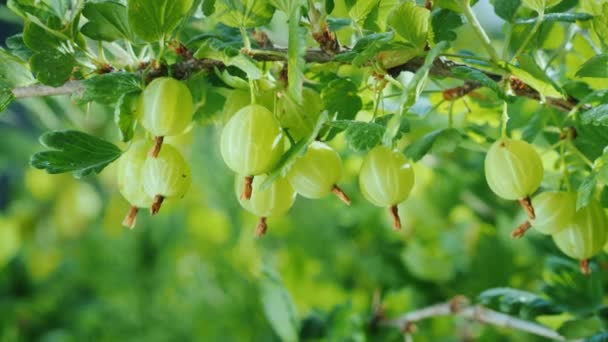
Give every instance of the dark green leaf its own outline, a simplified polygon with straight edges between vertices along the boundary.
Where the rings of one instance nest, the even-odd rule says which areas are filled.
[[[52,34],[48,31],[36,24],[32,22],[27,22],[24,28],[23,36],[23,40],[26,46],[30,49],[37,52],[52,51],[56,51],[64,40],[57,36]]]
[[[214,13],[215,9],[215,4],[216,0],[203,0],[201,8],[205,16],[210,16]]]
[[[577,196],[576,211],[587,206],[593,197],[597,182],[597,175],[595,172],[587,176],[580,185],[578,189]]]
[[[397,140],[404,136],[402,135],[411,131],[409,130],[411,129],[409,120],[406,118],[402,118],[401,121],[398,132],[394,139]],[[383,126],[386,127],[395,114],[387,114],[389,115],[385,115],[375,118],[373,122]]]
[[[608,54],[602,54],[594,56],[584,63],[576,73],[576,77],[585,77],[600,78],[604,78],[608,77]]]
[[[608,185],[605,185],[602,190],[601,194],[600,195],[600,203],[604,208],[608,208]]]
[[[122,152],[118,147],[111,143],[91,135],[82,132],[70,130],[64,131],[54,131],[43,134],[40,138],[41,144],[51,150],[36,153],[32,157],[30,162],[32,166],[39,169],[43,169],[52,174],[69,172],[73,172],[76,177],[80,177],[85,176],[93,172],[98,173],[102,171],[106,166],[118,158]]]
[[[487,87],[496,93],[501,99],[506,100],[507,96],[501,86],[481,71],[467,67],[463,66],[459,66],[452,69],[455,76],[462,79],[475,81],[481,84],[482,86]]]
[[[441,41],[452,41],[456,40],[457,36],[454,30],[463,25],[464,21],[462,15],[452,11],[445,9],[441,9],[438,11],[433,12],[431,19],[432,30],[433,36],[433,40],[436,44]]]
[[[131,30],[141,38],[148,42],[156,42],[164,36],[168,38],[170,34],[189,11],[193,4],[193,0],[128,0],[128,20]]]
[[[131,34],[127,14],[127,8],[121,4],[109,1],[108,2],[92,3],[87,3],[83,9],[82,13],[89,21],[81,28],[81,32],[86,36],[95,40],[114,41],[120,39],[131,39]]]
[[[544,15],[543,22],[566,22],[573,23],[577,21],[586,21],[592,19],[593,15],[586,13],[549,13]],[[537,20],[536,16],[535,18],[530,18],[520,19],[515,22],[517,24],[534,24]]]
[[[120,137],[123,142],[127,142],[131,140],[133,136],[134,129],[136,122],[136,114],[140,98],[140,92],[124,93],[119,99],[116,105],[114,115],[115,113],[115,122],[119,129]]]
[[[383,135],[386,127],[376,123],[370,123],[359,121],[351,121],[346,130],[345,134],[347,142],[350,148],[355,151],[367,151],[380,144]]]
[[[343,120],[350,120],[354,119],[356,115],[362,107],[362,101],[358,93],[357,86],[351,81],[347,79],[339,78],[331,81],[321,92],[321,98],[326,109],[331,116],[336,115],[336,119]]]
[[[608,342],[608,333],[607,333],[603,332],[605,333],[600,333],[593,336],[584,340],[584,342]]]
[[[575,125],[577,133],[577,138],[573,140],[574,145],[590,160],[594,160],[603,154],[604,149],[608,144],[608,131],[605,126],[601,126],[590,124],[583,124],[579,113],[579,117]]]
[[[12,102],[15,98],[14,94],[13,93],[10,88],[2,88],[4,89],[0,89],[0,113],[2,113]]]
[[[405,155],[412,159],[414,161],[418,161],[433,149],[435,152],[448,151],[453,151],[458,146],[461,136],[457,130],[450,128],[448,129],[436,130],[426,134],[423,137],[409,145],[404,151]]]
[[[515,315],[527,319],[531,319],[541,315],[548,315],[559,314],[561,311],[555,304],[533,293],[511,288],[493,288],[483,292],[477,297],[480,303],[487,306],[509,314]]]
[[[350,19],[346,18],[334,18],[330,16],[328,16],[326,20],[330,31],[334,32],[339,30],[350,26],[352,22]]]
[[[511,22],[514,18],[517,11],[521,4],[521,0],[494,0],[493,2],[494,6],[494,10],[497,15],[506,21]]]
[[[65,83],[70,77],[76,62],[73,56],[54,51],[45,51],[34,55],[30,60],[31,71],[34,73],[38,81],[44,84],[56,87]]]
[[[392,32],[386,32],[384,33],[376,33],[365,36],[358,40],[352,50],[338,55],[335,58],[336,61],[345,62],[352,62],[354,66],[360,66],[366,63],[375,57],[379,52],[384,50],[391,45],[394,35]]]
[[[226,97],[220,93],[216,87],[208,87],[205,96],[205,100],[202,106],[196,108],[192,119],[200,123],[207,123],[212,121],[221,115],[226,101]]]
[[[87,103],[93,101],[104,104],[112,104],[117,102],[121,96],[127,93],[137,92],[141,90],[141,79],[136,75],[124,72],[116,72],[114,73],[103,74],[88,79],[83,82],[84,91],[78,100],[79,103]]]
[[[264,0],[216,0],[215,5],[215,14],[220,22],[231,27],[240,27],[249,28],[261,26],[267,24],[271,19],[274,13],[275,8],[270,1]]]
[[[559,327],[558,332],[567,339],[570,340],[588,337],[590,337],[595,334],[602,330],[602,324],[600,320],[596,317],[591,317],[587,318],[577,319],[567,321]]]
[[[297,311],[289,293],[282,283],[277,273],[268,267],[264,267],[260,284],[261,300],[265,315],[273,328],[282,341],[293,342],[298,341],[299,321],[297,315]]]
[[[261,70],[250,57],[243,54],[231,45],[215,38],[211,38],[206,40],[201,44],[196,52],[195,51],[194,57],[199,58],[208,58],[220,61],[227,65],[237,67],[243,71],[252,79],[258,79],[262,77],[263,73]]]
[[[584,112],[580,114],[581,120],[583,124],[591,124],[597,126],[601,125],[604,126],[608,126],[608,104],[601,104],[603,105],[596,106],[591,109]]]

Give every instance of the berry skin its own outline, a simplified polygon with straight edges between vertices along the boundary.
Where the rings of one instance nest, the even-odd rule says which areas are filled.
[[[139,208],[148,208],[153,199],[145,192],[143,185],[142,170],[147,157],[148,152],[150,148],[150,144],[142,140],[133,143],[127,151],[119,158],[117,166],[117,181],[120,193],[131,205],[129,213],[122,224],[132,229],[135,225],[135,217]]]
[[[178,150],[171,145],[165,144],[156,158],[149,157],[145,161],[142,172],[144,189],[148,195],[154,199],[150,207],[151,214],[156,214],[160,209],[162,202],[166,199],[180,198],[184,196],[190,187],[191,181],[191,171],[189,165]]]
[[[485,160],[485,174],[488,185],[493,192],[500,197],[509,200],[518,200],[526,198],[538,189],[543,178],[544,171],[540,157],[531,145],[524,141],[508,139],[500,139],[493,144],[487,153]]]
[[[360,171],[359,180],[362,193],[366,199],[377,206],[389,208],[393,217],[395,229],[400,229],[401,225],[397,210],[397,205],[407,199],[410,193],[414,183],[414,173],[411,165],[405,156],[384,146],[377,146],[368,153],[364,159]]]
[[[290,170],[287,176],[290,183],[297,193],[307,198],[315,199],[324,197],[333,191],[346,203],[350,205],[350,200],[340,189],[336,184],[342,178],[342,162],[338,153],[327,145],[321,142],[314,141],[307,149],[303,156],[297,159]]]
[[[602,250],[608,239],[608,220],[602,207],[597,201],[593,200],[586,206],[575,213],[569,225],[562,231],[553,235],[553,239],[557,246],[562,252],[570,257],[581,261],[581,268],[584,274],[589,272],[587,260]]]
[[[263,190],[259,189],[260,185],[263,183],[267,176],[263,175],[254,178],[252,185],[253,191],[250,199],[246,200],[239,195],[243,187],[244,177],[237,175],[235,183],[235,192],[241,206],[248,211],[261,218],[256,229],[256,236],[262,236],[267,231],[266,218],[270,216],[276,216],[284,213],[288,211],[294,203],[296,195],[295,191],[286,179],[282,177],[278,178],[267,188]]]
[[[188,126],[192,122],[193,110],[192,96],[188,87],[182,82],[169,77],[161,77],[153,80],[144,90],[141,100],[141,110],[139,111],[140,121],[143,127],[156,137],[161,137],[181,134]]]

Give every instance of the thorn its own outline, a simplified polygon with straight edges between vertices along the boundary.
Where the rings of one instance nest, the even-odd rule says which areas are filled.
[[[122,222],[122,225],[127,228],[132,229],[135,227],[136,221],[136,217],[138,212],[138,208],[135,206],[131,206],[126,216]]]
[[[150,211],[151,215],[154,215],[158,213],[164,200],[164,196],[160,195],[156,195],[154,198],[152,205],[150,207]]]
[[[252,185],[254,177],[255,176],[245,176],[244,179],[244,185],[243,190],[240,196],[240,199],[248,200],[251,198],[252,192]]]
[[[531,228],[531,224],[529,221],[525,221],[525,222],[521,224],[515,229],[511,232],[511,237],[514,238],[522,238],[526,232],[528,230]]]
[[[334,185],[332,189],[332,192],[343,202],[347,205],[351,205],[351,201],[347,194],[338,186],[336,185]]]
[[[591,274],[591,270],[590,266],[589,259],[585,259],[580,261],[580,269],[583,275],[588,276]]]
[[[393,229],[396,230],[400,230],[401,228],[402,227],[397,205],[394,205],[389,208],[389,212],[391,216],[393,219]]]
[[[257,222],[255,233],[256,237],[260,237],[264,235],[266,232],[268,227],[267,226],[267,218],[265,217],[260,217],[258,223]]]
[[[529,219],[531,220],[535,219],[535,213],[531,200],[530,196],[526,196],[525,198],[519,200],[520,205],[523,207],[528,215]]]
[[[164,137],[160,136],[154,138],[155,142],[153,147],[152,148],[149,153],[149,156],[153,158],[157,158],[160,151],[163,143]]]

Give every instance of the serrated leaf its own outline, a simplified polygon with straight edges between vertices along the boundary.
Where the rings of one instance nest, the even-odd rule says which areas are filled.
[[[582,65],[576,73],[576,77],[608,78],[608,54],[601,54],[592,57]]]
[[[142,89],[140,76],[124,72],[115,72],[113,73],[103,74],[87,79],[83,83],[83,91],[81,96],[77,99],[78,103],[87,103],[93,101],[103,104],[112,104],[117,102],[123,94],[137,92]]]
[[[0,113],[2,113],[15,99],[15,97],[13,93],[10,88],[2,88],[4,89],[0,89]]]
[[[317,138],[322,127],[329,119],[326,111],[319,116],[314,129],[310,136],[299,141],[291,146],[283,155],[273,170],[269,172],[265,180],[260,186],[261,190],[268,188],[279,176],[284,176],[289,169],[293,164],[297,158],[303,154],[308,146]]]
[[[127,9],[124,5],[111,1],[96,3],[86,3],[81,13],[89,20],[80,30],[86,36],[94,40],[113,41],[120,39],[131,39],[131,34],[127,14]]]
[[[350,80],[341,78],[337,78],[328,83],[326,87],[321,92],[321,96],[325,108],[331,116],[336,115],[336,119],[341,120],[347,120],[354,119],[356,115],[362,108],[362,101],[358,93],[357,86]]]
[[[452,71],[455,76],[462,79],[475,81],[479,83],[483,86],[488,88],[495,92],[500,99],[506,100],[507,96],[501,86],[489,77],[484,73],[478,70],[463,66],[458,66],[452,69]]]
[[[121,141],[126,142],[130,141],[132,139],[137,118],[136,115],[139,104],[140,96],[141,92],[137,91],[136,92],[126,93],[121,96],[116,104],[114,115],[115,115],[115,122],[119,129]]]
[[[494,10],[496,15],[508,22],[512,22],[513,18],[514,18],[517,11],[521,4],[521,0],[493,0]]]
[[[349,14],[350,17],[357,25],[362,26],[367,17],[379,3],[379,0],[355,0],[354,4],[350,7]]]
[[[590,337],[598,332],[602,330],[602,322],[596,316],[587,318],[577,319],[567,321],[559,327],[558,332],[568,340],[580,339],[581,338]]]
[[[576,210],[578,210],[587,206],[593,197],[597,183],[597,173],[593,172],[583,180],[578,189],[577,193],[577,197]]]
[[[286,288],[285,288],[276,272],[268,267],[264,267],[260,284],[261,300],[265,315],[268,321],[282,341],[293,342],[298,341],[299,321],[296,308]]]
[[[7,88],[12,88],[30,85],[36,81],[25,63],[16,57],[0,49],[0,88],[9,87]]]
[[[584,124],[590,124],[596,126],[608,126],[608,104],[603,104],[594,107],[580,114],[581,122]]]
[[[56,51],[45,51],[31,56],[30,63],[31,69],[38,81],[46,85],[57,87],[65,83],[70,77],[76,62],[73,56]]]
[[[422,49],[425,46],[429,29],[429,21],[430,13],[426,8],[418,6],[414,3],[410,2],[404,2],[394,10],[388,20],[388,24],[396,33],[398,38],[400,38],[410,43],[415,47]]]
[[[81,177],[93,173],[99,173],[109,164],[118,158],[122,152],[118,147],[111,143],[96,137],[79,131],[69,130],[63,131],[54,131],[43,134],[40,138],[41,144],[50,150],[39,152],[33,155],[30,162],[32,166],[38,169],[43,169],[52,174],[69,172],[73,172],[76,177]]]
[[[515,315],[527,319],[531,319],[541,315],[551,315],[558,314],[562,311],[553,303],[533,293],[511,288],[493,288],[483,292],[477,297],[480,303],[487,306],[509,314]]]
[[[593,15],[586,13],[550,13],[543,16],[542,22],[563,22],[574,23],[577,21],[586,21],[592,19]],[[532,24],[536,23],[537,19],[538,18],[534,17],[530,18],[519,19],[514,22],[517,24]]]
[[[441,9],[438,11],[433,12],[431,17],[432,37],[433,42],[437,43],[441,41],[452,41],[456,40],[457,36],[455,30],[456,29],[464,24],[463,16],[460,14],[450,10],[445,9]]]
[[[220,22],[228,26],[237,28],[241,27],[246,28],[258,27],[267,24],[272,18],[275,8],[269,1],[265,0],[217,0],[215,3],[215,9],[214,13]]]
[[[159,40],[164,36],[168,36],[177,26],[179,23],[189,11],[193,4],[193,0],[129,0],[127,10],[129,27],[136,35],[147,42],[155,42]]]
[[[544,71],[537,65],[533,58],[528,55],[522,55],[518,57],[519,66],[509,66],[511,72],[525,83],[529,85],[536,90],[543,96],[559,98],[564,98],[561,90],[552,79],[548,77]]]
[[[355,151],[367,151],[380,144],[386,127],[376,123],[370,123],[359,121],[351,121],[348,126],[345,132],[345,136],[349,147]]]

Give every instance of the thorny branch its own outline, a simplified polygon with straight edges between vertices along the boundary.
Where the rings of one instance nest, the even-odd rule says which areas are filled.
[[[162,64],[160,68],[151,70],[146,76],[150,79],[170,74],[177,79],[186,79],[192,74],[198,71],[224,67],[224,64],[220,61],[205,58],[205,59],[190,58],[168,66]],[[71,94],[82,90],[82,81],[70,81],[58,88],[41,85],[35,85],[13,89],[13,94],[18,98]],[[247,52],[255,61],[287,61],[287,49],[272,48]],[[438,58],[434,63],[430,71],[431,76],[442,78],[448,78],[455,77],[451,69],[463,65],[444,58]],[[416,57],[403,64],[386,70],[389,74],[395,76],[404,71],[414,72],[420,68],[424,61],[424,57]],[[307,63],[326,63],[334,61],[334,56],[319,49],[306,50],[305,59]],[[568,112],[576,106],[578,102],[575,98],[564,99],[554,98],[547,98],[545,103],[561,111]],[[540,101],[541,97],[539,93],[527,84],[520,83],[520,86],[514,88],[515,95],[528,98],[533,100]],[[482,86],[478,83],[473,81],[465,81],[466,90],[462,96]],[[482,71],[490,78],[499,83],[502,79],[502,75]],[[171,68],[170,73],[167,68]]]

